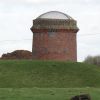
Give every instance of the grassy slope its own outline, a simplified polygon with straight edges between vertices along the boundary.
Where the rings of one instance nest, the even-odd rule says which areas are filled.
[[[79,63],[74,63],[68,62],[70,63],[65,62],[61,62],[43,61],[23,61],[25,60],[19,61],[2,61],[1,59],[0,64],[0,88],[17,88],[21,87],[22,88],[39,87],[45,87],[63,88],[67,88],[72,87],[70,88],[77,87],[100,87],[100,68],[96,66]]]
[[[70,100],[70,98],[76,95],[79,95],[85,93],[89,94],[91,96],[92,100],[100,100],[100,95],[99,97],[100,93],[100,89],[94,88],[12,88],[14,89],[10,88],[0,88],[0,100]]]

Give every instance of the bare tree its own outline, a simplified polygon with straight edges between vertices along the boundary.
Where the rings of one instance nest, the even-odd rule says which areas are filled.
[[[97,56],[87,56],[84,61],[86,63],[91,64],[100,65],[100,56],[99,55]]]

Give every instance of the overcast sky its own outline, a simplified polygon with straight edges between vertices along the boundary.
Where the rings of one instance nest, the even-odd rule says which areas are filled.
[[[39,16],[41,14],[50,11],[60,11],[65,13],[69,15],[76,20],[77,20],[77,24],[80,30],[77,34],[77,45],[78,57],[78,61],[80,61],[84,60],[85,57],[89,55],[100,55],[100,0],[0,0],[0,56],[4,53],[11,52],[15,50],[21,49],[30,50],[31,52],[32,48],[32,33],[30,30],[30,29],[32,25],[32,20]]]

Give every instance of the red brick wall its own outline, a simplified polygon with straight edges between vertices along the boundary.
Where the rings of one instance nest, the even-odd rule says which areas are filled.
[[[55,32],[48,32],[48,30],[34,30],[33,35],[33,49],[32,53],[33,55],[33,59],[48,60],[57,60],[66,61],[68,60],[73,61],[77,61],[77,50],[76,39],[76,35],[77,31],[75,30],[59,30]]]

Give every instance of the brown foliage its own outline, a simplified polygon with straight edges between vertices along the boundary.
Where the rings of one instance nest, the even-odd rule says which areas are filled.
[[[71,100],[91,100],[90,95],[88,94],[80,94],[82,95],[77,95],[71,98]]]
[[[10,53],[4,54],[3,54],[1,58],[2,59],[32,59],[32,52],[25,50],[16,50]]]

